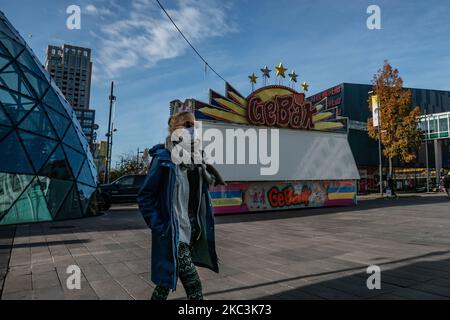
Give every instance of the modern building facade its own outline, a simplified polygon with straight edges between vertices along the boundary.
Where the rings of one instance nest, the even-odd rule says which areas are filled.
[[[92,70],[91,53],[91,49],[64,44],[62,47],[49,45],[46,52],[45,67],[55,81],[67,100],[77,113],[77,117],[90,144],[95,140],[94,132],[95,116],[95,110],[90,110],[90,93]]]
[[[372,85],[364,84],[343,83],[307,98],[314,103],[327,98],[327,108],[333,108],[338,107],[341,116],[349,118],[349,132],[348,139],[361,175],[360,190],[370,189],[375,190],[378,182],[378,142],[369,137],[367,131],[367,119],[372,116],[368,105],[369,93],[372,89]],[[415,188],[426,183],[426,151],[425,142],[418,153],[416,161],[406,164],[394,159],[393,164],[399,180],[398,187],[402,189]],[[412,106],[419,106],[423,114],[436,114],[450,111],[450,91],[409,88],[405,88],[411,90]],[[428,167],[434,169],[430,172],[436,179],[436,173],[442,168],[446,169],[450,168],[450,145],[449,140],[441,140],[435,139],[435,141],[428,141]],[[388,168],[388,160],[383,155],[383,167]]]
[[[81,125],[83,132],[88,140],[88,141],[91,146],[92,147],[96,139],[95,124],[95,110],[89,109],[74,109],[75,113],[76,116]]]
[[[55,83],[23,39],[6,18],[0,11],[0,153],[2,157],[0,164],[0,225],[70,219],[84,217],[97,214],[95,197],[97,182],[95,165],[87,140],[71,106],[65,99]]]
[[[96,165],[97,169],[97,173],[99,178],[103,177],[104,174],[106,169],[107,153],[107,141],[98,141],[93,144],[93,146],[91,149],[94,157],[94,161]]]

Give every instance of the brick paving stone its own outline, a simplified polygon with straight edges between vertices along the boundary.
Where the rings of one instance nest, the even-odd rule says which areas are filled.
[[[32,273],[32,280],[33,290],[46,288],[60,286],[60,282],[56,270],[52,271],[50,271],[42,273]]]
[[[206,299],[446,299],[450,299],[450,240],[449,199],[439,195],[425,195],[389,201],[381,200],[366,200],[353,207],[271,212],[216,217],[216,239],[220,274],[199,267]],[[150,259],[151,235],[136,207],[132,205],[122,212],[121,206],[115,207],[106,215],[88,219],[17,226],[9,237],[1,236],[6,228],[0,227],[0,287],[2,283],[1,273],[8,272],[3,282],[2,299],[149,299],[154,286],[150,279]],[[365,289],[367,277],[366,268],[373,264],[381,266],[382,291]],[[66,283],[68,276],[66,270],[69,265],[78,265],[81,269],[81,290],[67,290]],[[170,294],[170,299],[185,299],[185,293],[180,282],[177,290]],[[51,226],[72,226],[68,229],[56,229]]]
[[[110,279],[111,280],[102,280],[94,281],[90,282],[90,284],[97,295],[100,299],[105,300],[131,300],[132,296],[128,293],[114,280]]]

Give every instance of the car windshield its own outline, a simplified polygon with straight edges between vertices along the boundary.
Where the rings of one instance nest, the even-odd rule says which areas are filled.
[[[121,185],[133,185],[134,181],[134,176],[128,176],[120,178],[114,182],[114,184]]]

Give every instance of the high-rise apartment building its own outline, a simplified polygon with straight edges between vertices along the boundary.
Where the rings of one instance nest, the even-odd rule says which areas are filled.
[[[49,45],[46,52],[45,67],[50,74],[65,97],[67,101],[71,104],[82,127],[83,131],[91,145],[94,139],[95,110],[90,109],[90,90],[92,70],[91,53],[91,49],[64,44],[63,46],[57,46]]]

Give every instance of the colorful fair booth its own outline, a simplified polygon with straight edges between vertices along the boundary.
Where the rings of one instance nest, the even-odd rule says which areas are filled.
[[[298,92],[290,87],[279,85],[269,85],[254,91],[247,98],[242,95],[226,82],[224,96],[210,89],[210,102],[206,103],[191,98],[182,103],[178,100],[172,102],[172,113],[187,110],[194,112],[197,120],[202,122],[203,146],[206,151],[211,147],[211,141],[223,140],[214,147],[225,145],[223,150],[209,150],[216,167],[227,183],[227,186],[213,187],[210,191],[215,214],[244,213],[257,211],[276,210],[355,205],[359,173],[347,139],[348,129],[348,118],[339,117],[338,108],[327,109],[325,99],[315,104],[305,99],[305,93]],[[239,153],[239,143],[245,144],[245,156]]]

